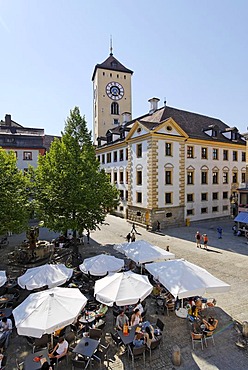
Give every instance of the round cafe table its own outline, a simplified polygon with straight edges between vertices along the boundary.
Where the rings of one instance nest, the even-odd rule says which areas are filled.
[[[91,311],[89,311],[86,316],[85,314],[79,319],[79,323],[80,322],[84,324],[86,324],[93,323],[95,320],[95,316],[96,316],[95,312]]]
[[[180,308],[177,310],[175,310],[175,313],[177,317],[181,318],[186,319],[188,315],[188,310],[184,308],[180,307],[182,308]]]

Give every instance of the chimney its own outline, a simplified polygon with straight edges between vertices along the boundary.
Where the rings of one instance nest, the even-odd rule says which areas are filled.
[[[11,126],[11,115],[10,114],[6,114],[5,117],[5,125],[7,126]]]
[[[158,109],[158,102],[161,100],[158,98],[152,97],[154,98],[149,99],[148,102],[150,103],[150,107],[149,114],[151,114]]]
[[[124,124],[130,121],[131,119],[131,113],[129,112],[123,112],[122,115],[122,124]]]

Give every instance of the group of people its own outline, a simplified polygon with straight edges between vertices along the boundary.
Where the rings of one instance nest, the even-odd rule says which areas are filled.
[[[122,309],[116,319],[116,329],[119,330],[123,331],[125,326],[129,326],[129,324],[132,328],[134,326],[138,328],[136,332],[134,337],[133,344],[134,347],[138,347],[144,345],[145,343],[149,349],[151,344],[151,343],[154,339],[155,341],[154,329],[151,324],[147,321],[146,320],[143,324],[142,321],[142,315],[144,311],[144,308],[140,300],[139,300],[137,304],[133,310],[130,320],[126,314],[124,309]],[[142,331],[140,326],[142,323]]]
[[[208,247],[208,237],[206,233],[205,232],[202,236],[198,230],[195,235],[196,244],[197,248],[201,248],[201,241],[203,241],[204,250],[205,249],[209,248]]]
[[[125,310],[123,309],[120,310],[119,314],[116,319],[116,329],[119,330],[123,330],[124,325],[133,326],[139,325],[142,321],[142,315],[144,311],[143,305],[142,304],[140,300],[139,300],[137,304],[134,308],[133,310],[133,314],[131,316],[130,321],[127,315],[125,314]]]

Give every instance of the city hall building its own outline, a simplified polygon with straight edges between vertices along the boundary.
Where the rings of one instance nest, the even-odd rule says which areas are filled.
[[[245,182],[246,164],[246,141],[235,127],[230,127],[219,119],[167,106],[165,101],[161,107],[158,98],[150,98],[148,112],[138,118],[132,118],[132,100],[131,79],[134,72],[127,68],[116,59],[111,52],[108,58],[102,63],[96,65],[92,76],[94,97],[93,102],[94,110],[93,133],[97,156],[102,168],[109,174],[110,180],[118,188],[120,195],[120,202],[114,213],[132,221],[151,227],[155,230],[158,220],[162,228],[172,225],[180,225],[186,222],[203,220],[213,218],[226,217],[236,213],[237,191]]]

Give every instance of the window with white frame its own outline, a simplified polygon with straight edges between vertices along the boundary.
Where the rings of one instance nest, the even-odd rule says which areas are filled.
[[[192,146],[187,146],[187,158],[194,158],[194,147]]]

